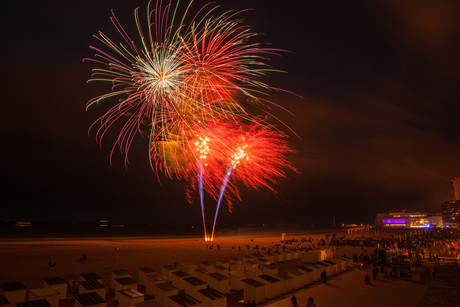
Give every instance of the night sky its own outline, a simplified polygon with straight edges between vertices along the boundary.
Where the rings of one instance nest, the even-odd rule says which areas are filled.
[[[264,33],[258,40],[271,43],[273,47],[289,51],[271,59],[270,64],[288,74],[274,73],[264,81],[272,86],[294,92],[303,98],[281,92],[271,93],[272,101],[286,107],[294,116],[275,107],[272,111],[297,133],[298,137],[281,125],[297,153],[288,158],[300,173],[288,172],[287,177],[277,188],[278,195],[266,190],[251,191],[241,187],[244,201],[237,204],[233,213],[223,208],[217,224],[253,224],[296,223],[304,225],[331,224],[334,216],[337,223],[373,223],[376,214],[396,209],[433,212],[440,211],[440,204],[451,199],[450,180],[460,176],[459,98],[460,94],[460,1],[280,1],[262,0],[230,1],[218,0],[221,13],[229,9],[255,8],[240,15],[258,33]],[[94,56],[89,45],[101,46],[93,36],[100,30],[117,42],[121,40],[109,19],[112,8],[124,27],[134,29],[133,11],[138,5],[144,15],[148,0],[16,1],[0,2],[0,64],[2,77],[1,130],[2,157],[1,162],[0,220],[92,222],[107,218],[112,223],[200,224],[199,202],[190,204],[186,201],[183,182],[160,175],[160,182],[149,166],[147,140],[138,136],[131,148],[129,156],[131,164],[125,168],[123,155],[116,153],[110,165],[109,156],[118,129],[111,130],[100,146],[96,143],[94,130],[88,137],[88,127],[109,107],[108,103],[85,110],[86,101],[109,90],[106,83],[85,83],[91,76],[92,64],[82,62],[83,58]],[[216,203],[207,199],[209,218]],[[198,0],[193,6],[195,10],[207,2]]]

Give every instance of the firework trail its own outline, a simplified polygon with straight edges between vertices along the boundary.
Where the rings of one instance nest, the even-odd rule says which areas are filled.
[[[223,180],[222,185],[217,203],[214,219],[213,226],[212,230],[211,241],[213,241],[214,234],[216,221],[217,221],[217,217],[220,207],[221,202],[228,182],[230,179],[233,168],[231,167],[230,166],[227,170]]]
[[[223,180],[221,188],[219,193],[219,197],[217,203],[214,219],[212,231],[211,240],[212,241],[214,236],[215,226],[217,219],[217,217],[222,199],[224,193],[231,176],[232,172],[239,163],[241,159],[245,157],[246,155],[244,151],[244,149],[248,146],[246,145],[242,146],[244,147],[238,147],[236,152],[237,153],[233,154],[233,158],[231,162],[231,166],[227,169]]]
[[[207,240],[207,237],[205,219],[204,205],[203,184],[203,171],[204,171],[203,167],[204,161],[206,158],[206,156],[209,151],[209,147],[206,143],[210,140],[208,138],[204,138],[198,137],[201,142],[197,141],[195,143],[198,154],[199,152],[198,169],[198,181],[200,200],[201,208],[202,212],[202,216],[204,231],[204,235]]]

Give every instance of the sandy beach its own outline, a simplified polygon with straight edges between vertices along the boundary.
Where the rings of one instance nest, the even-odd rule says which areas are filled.
[[[132,273],[133,278],[137,280],[138,268],[148,266],[158,271],[162,265],[177,263],[192,263],[197,264],[202,261],[214,262],[219,259],[240,258],[253,252],[255,245],[268,248],[281,241],[281,236],[254,237],[249,234],[243,237],[231,237],[217,238],[212,242],[206,242],[201,238],[166,238],[162,239],[128,238],[71,239],[0,240],[0,269],[2,273],[1,282],[21,281],[29,288],[43,287],[43,277],[60,276],[67,280],[73,279],[78,280],[79,274],[84,273],[94,272],[101,276],[106,285],[110,286],[111,271],[115,269],[125,269]],[[312,234],[311,237],[315,239],[324,238],[324,234]],[[83,262],[79,260],[84,253],[88,260]],[[294,236],[287,235],[288,239],[296,238],[300,240],[300,235]],[[50,268],[48,262],[57,262],[55,267]],[[248,251],[246,245],[252,246]],[[206,248],[214,245],[212,249]],[[220,244],[220,250],[216,246]]]
[[[29,289],[42,288],[44,277],[61,277],[67,280],[78,280],[81,273],[96,273],[102,277],[104,286],[110,289],[111,271],[115,269],[123,269],[131,272],[133,280],[138,280],[138,267],[150,267],[160,272],[163,265],[178,263],[192,263],[197,265],[203,261],[214,262],[219,259],[240,258],[254,252],[255,245],[268,248],[281,241],[281,236],[254,237],[249,234],[243,237],[231,237],[217,238],[212,242],[206,242],[198,238],[166,238],[158,239],[136,238],[110,238],[88,239],[0,240],[0,283],[20,281]],[[309,296],[315,297],[316,306],[329,306],[339,298],[344,302],[336,306],[368,306],[371,302],[375,306],[388,306],[389,302],[394,306],[398,306],[395,302],[405,302],[399,306],[415,306],[420,302],[427,287],[427,283],[422,283],[415,276],[414,281],[406,281],[398,279],[380,280],[372,287],[366,287],[363,281],[365,271],[357,269],[332,277],[327,284],[317,283],[295,291],[303,306]],[[337,255],[351,255],[355,253],[374,253],[373,248],[356,247],[338,247]],[[260,304],[268,306],[291,306],[290,297],[293,295],[289,293],[285,296]],[[309,234],[315,243],[317,239],[325,238],[325,234]],[[301,235],[287,235],[287,239],[300,239]],[[292,266],[302,265],[300,260],[292,260]],[[338,229],[337,235],[346,234],[346,230]],[[229,302],[229,306],[243,305],[236,302]],[[56,262],[56,267],[49,267],[48,262]],[[84,254],[88,257],[86,261],[79,261]],[[356,295],[355,291],[365,291],[360,295]],[[375,299],[383,296],[384,300]],[[396,296],[397,300],[389,299]],[[306,245],[311,244],[307,242],[301,244]],[[212,243],[213,249],[208,248]]]

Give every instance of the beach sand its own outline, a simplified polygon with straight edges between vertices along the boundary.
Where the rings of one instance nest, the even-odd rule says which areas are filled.
[[[203,261],[214,262],[219,259],[240,258],[253,252],[255,245],[268,248],[281,241],[281,236],[258,237],[248,234],[244,236],[216,238],[214,242],[206,242],[198,238],[163,238],[159,239],[135,238],[64,239],[20,240],[0,240],[0,283],[21,281],[28,289],[42,288],[44,277],[61,277],[67,280],[79,280],[79,275],[85,273],[96,273],[102,277],[104,286],[109,290],[111,279],[111,271],[115,269],[123,269],[131,272],[133,280],[138,280],[138,267],[150,267],[161,273],[161,266],[176,263],[192,263],[197,265]],[[363,283],[365,271],[359,269],[333,276],[327,284],[313,284],[297,291],[297,296],[304,307],[309,296],[315,297],[316,306],[367,306],[371,301],[374,306],[387,306],[392,300],[378,298],[400,297],[395,301],[404,301],[400,306],[417,306],[427,287],[426,283],[393,279],[389,281],[380,280],[371,288]],[[366,253],[373,254],[373,248],[340,247],[337,251],[338,256]],[[266,302],[260,305],[289,306],[292,294],[288,293],[285,297]],[[308,234],[315,241],[326,236],[322,234]],[[302,235],[287,235],[287,239],[300,239]],[[301,265],[300,259],[291,262],[293,267]],[[228,301],[228,306],[237,306],[243,304]],[[339,235],[346,234],[346,229],[335,232]],[[56,262],[56,267],[49,267],[48,262]],[[79,261],[84,254],[88,257],[86,261]],[[343,303],[331,304],[340,298]],[[212,244],[214,249],[206,248]],[[251,245],[249,251],[245,245]],[[371,275],[370,268],[367,273]],[[359,295],[351,295],[355,292]],[[311,244],[307,242],[302,245]]]

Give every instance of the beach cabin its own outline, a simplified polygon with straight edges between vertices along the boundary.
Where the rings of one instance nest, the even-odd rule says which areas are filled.
[[[283,261],[290,261],[292,256],[290,251],[285,251],[287,250],[281,252],[283,256]]]
[[[317,250],[312,251],[304,252],[303,251],[300,255],[301,261],[303,263],[313,263],[317,262],[321,260],[321,252]]]
[[[278,272],[278,267],[277,267],[273,265],[263,265],[261,268],[263,272],[263,274],[272,275],[277,274]]]
[[[326,260],[333,263],[336,265],[336,273],[340,273],[346,271],[347,268],[346,261],[343,260],[338,258],[335,258],[331,260]]]
[[[216,262],[216,266],[220,266],[228,268],[226,269],[229,270],[230,268],[230,262],[226,260],[217,260]]]
[[[202,302],[202,307],[226,307],[227,305],[227,296],[222,293],[211,287],[209,288],[203,289],[198,291],[197,295],[197,299]]]
[[[236,263],[241,264],[243,264],[243,260],[239,258],[234,257],[229,259],[230,264]]]
[[[327,248],[319,250],[321,252],[320,261],[329,260],[333,259],[334,257],[334,252],[333,248]]]
[[[198,300],[191,296],[186,293],[180,293],[182,294],[178,294],[170,296],[169,299],[167,307],[201,307],[202,303]]]
[[[163,307],[165,306],[153,299],[149,299],[151,300],[148,300],[141,302],[135,304],[134,307]]]
[[[29,292],[29,301],[34,301],[46,299],[48,302],[52,307],[58,307],[59,305],[59,292],[50,287],[46,287],[44,288],[34,289],[30,289]]]
[[[258,266],[261,267],[265,265],[269,265],[272,263],[267,259],[263,258],[259,258],[254,262],[258,263]]]
[[[263,255],[263,258],[266,259],[271,263],[275,262],[275,255],[272,253],[267,253]]]
[[[141,267],[143,268],[138,268],[139,273],[138,277],[138,281],[139,285],[145,286],[145,276],[153,273],[157,273],[155,272],[157,271],[150,267]]]
[[[222,266],[220,266],[216,265],[215,267],[214,265],[212,272],[210,273],[219,273],[225,276],[228,276],[229,274],[229,268]]]
[[[198,266],[192,263],[183,263],[179,265],[179,269],[184,272],[190,275],[192,275],[194,270],[198,268]]]
[[[204,281],[192,276],[191,277],[187,277],[183,279],[185,283],[185,293],[189,294],[195,298],[197,298],[197,291],[200,290],[207,288],[208,284]]]
[[[297,250],[292,250],[291,253],[291,259],[294,260],[299,259],[299,254],[301,253]]]
[[[280,296],[281,292],[281,284],[280,280],[272,276],[264,274],[265,275],[262,275],[258,276],[256,280],[265,284],[265,297],[268,299],[272,299],[272,298]]]
[[[317,279],[317,271],[305,266],[298,266],[297,268],[300,272],[304,274],[304,284],[307,285],[313,284]]]
[[[154,285],[155,291],[154,289],[155,295],[155,300],[165,306],[168,306],[169,300],[169,296],[179,294],[179,289],[171,283],[169,282],[161,282],[163,283],[158,283]]]
[[[13,307],[13,303],[12,305],[3,294],[0,294],[0,307]]]
[[[230,271],[240,271],[244,273],[245,272],[245,268],[243,264],[237,263],[231,263],[230,266]]]
[[[97,280],[95,279],[93,280],[89,280],[81,281],[80,280],[78,290],[79,288],[79,294],[94,292],[95,292],[104,299],[106,295],[106,290],[103,284]]]
[[[0,284],[0,294],[2,294],[10,304],[15,305],[13,304],[24,302],[26,297],[26,288],[22,282],[12,282],[8,283],[4,283]]]
[[[315,279],[313,280],[318,281],[320,280],[321,273],[323,272],[323,270],[319,268],[315,265],[307,265],[307,267],[312,270],[313,270],[314,277]]]
[[[304,286],[305,285],[304,280],[305,280],[304,273],[302,273],[296,269],[291,269],[293,270],[287,270],[286,273],[293,278],[292,281],[292,283],[293,289],[297,289]]]
[[[73,296],[75,300],[75,307],[106,307],[107,303],[105,299],[101,297],[97,294],[93,292],[89,292],[91,293],[78,294]]]
[[[117,270],[112,270],[111,284],[111,288],[115,289],[115,279],[120,278],[124,278],[126,277],[131,278],[131,273],[123,269],[115,269]]]
[[[123,277],[121,278],[117,278],[113,281],[115,281],[115,291],[116,297],[118,291],[123,290],[130,289],[137,290],[137,282],[131,278],[129,277]]]
[[[316,262],[316,267],[319,269],[320,273],[320,274],[324,271],[326,272],[327,276],[328,277],[332,275],[332,269],[331,265],[325,262]]]
[[[118,301],[118,307],[134,307],[135,304],[144,301],[144,294],[132,289],[127,289],[125,290],[121,290],[116,292],[116,298]]]
[[[199,263],[199,267],[200,269],[204,269],[208,271],[209,273],[213,273],[214,272],[213,270],[214,264],[210,263],[212,262],[207,261],[203,261]]]
[[[254,302],[257,304],[264,302],[266,300],[265,293],[265,284],[251,278],[249,278],[242,280],[243,284],[244,284],[243,297],[244,302],[250,301],[251,303],[254,299]]]
[[[245,263],[249,261],[253,262],[255,260],[254,257],[250,256],[243,256],[242,259],[242,264],[245,265]]]
[[[330,261],[334,261],[338,262],[338,266],[341,268],[341,272],[347,271],[348,269],[348,265],[347,260],[340,257],[339,258],[335,258]]]
[[[263,271],[256,268],[250,267],[249,267],[245,269],[245,274],[250,278],[256,279],[256,277],[262,275],[263,273]]]
[[[212,273],[208,271],[207,270],[202,268],[197,268],[199,269],[195,269],[192,275],[206,282],[207,282],[208,274]]]
[[[283,262],[283,254],[280,252],[273,252],[274,258],[274,262]]]
[[[59,294],[59,300],[62,300],[67,298],[67,281],[65,280],[61,277],[51,277],[49,278],[43,278],[44,280],[44,287],[50,287],[57,291]]]
[[[245,268],[257,268],[255,269],[259,268],[259,264],[257,262],[253,261],[247,261],[243,264]]]
[[[329,260],[325,260],[322,262],[329,264],[330,266],[331,277],[332,275],[336,275],[339,271],[339,269],[337,263]]]
[[[227,294],[229,293],[229,289],[230,285],[229,284],[230,280],[228,276],[225,276],[219,273],[211,273],[209,274],[208,275],[208,282],[210,286],[211,287],[222,293]]]
[[[171,273],[172,280],[171,278],[171,280],[173,285],[174,285],[180,289],[185,289],[185,283],[183,279],[187,277],[190,277],[190,275],[185,272],[180,270],[181,271],[175,271]]]
[[[345,265],[347,270],[352,269],[353,269],[354,265],[353,263],[353,259],[349,257],[344,256],[342,257],[337,258],[340,259],[344,260],[346,264]]]
[[[240,271],[230,271],[230,289],[235,290],[239,290],[243,289],[244,284],[243,286],[242,280],[247,278],[247,275],[244,273]]]
[[[293,277],[283,273],[279,273],[272,275],[276,278],[280,280],[280,292],[283,294],[293,291]]]
[[[80,283],[82,281],[92,280],[95,280],[99,282],[100,283],[102,283],[102,277],[95,273],[83,273],[85,274],[80,274],[79,279]]]
[[[172,272],[178,271],[180,270],[176,267],[172,265],[164,265],[162,266],[161,267],[161,274],[167,278],[167,280],[172,280],[172,275],[171,277]]]
[[[153,274],[146,275],[145,278],[146,288],[146,292],[144,293],[151,295],[156,295],[155,292],[156,288],[155,287],[156,284],[163,283],[169,280],[164,276],[162,274],[156,273],[151,273]]]
[[[41,299],[41,300],[30,301],[26,302],[16,303],[15,307],[52,307],[49,302],[45,299]]]

